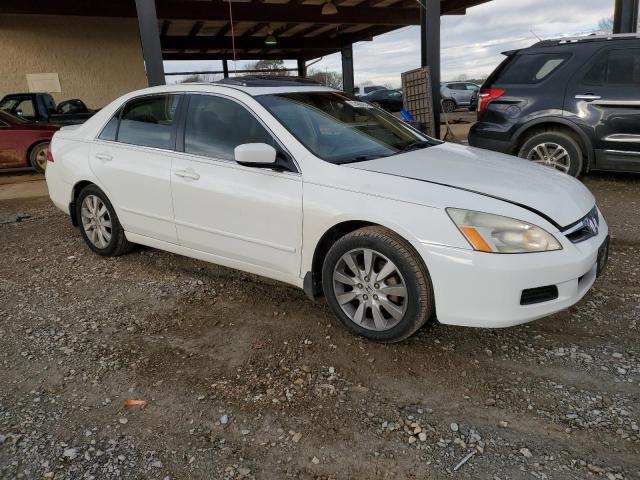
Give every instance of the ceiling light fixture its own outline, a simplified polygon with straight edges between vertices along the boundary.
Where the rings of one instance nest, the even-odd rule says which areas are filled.
[[[336,5],[331,1],[333,0],[327,0],[322,7],[321,12],[322,15],[334,15],[338,13],[338,11]]]
[[[277,38],[273,35],[272,31],[269,31],[269,34],[266,36],[265,41],[265,45],[270,46],[278,45],[277,44]]]

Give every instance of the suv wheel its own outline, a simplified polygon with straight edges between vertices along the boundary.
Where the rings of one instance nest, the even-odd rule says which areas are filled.
[[[80,192],[76,204],[77,212],[81,233],[88,246],[96,253],[103,256],[118,256],[131,250],[134,245],[127,240],[123,229],[120,224],[114,209],[104,192],[95,185],[89,185]]]
[[[406,339],[420,328],[434,313],[432,286],[428,272],[409,244],[389,230],[381,227],[366,227],[346,235],[337,241],[328,252],[323,265],[323,288],[329,305],[334,313],[351,332],[376,341],[395,342]]]
[[[456,107],[456,105],[454,101],[450,99],[446,99],[442,101],[442,108],[445,113],[450,113],[455,111]]]
[[[518,156],[536,163],[556,169],[564,173],[577,177],[582,173],[583,167],[583,154],[582,149],[576,140],[566,133],[558,131],[546,131],[531,135],[524,143],[519,151]]]

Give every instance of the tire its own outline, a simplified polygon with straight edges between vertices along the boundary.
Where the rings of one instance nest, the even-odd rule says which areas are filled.
[[[322,279],[325,296],[332,311],[345,327],[353,333],[376,341],[389,343],[402,341],[412,335],[430,319],[435,311],[432,284],[427,269],[410,244],[386,228],[373,226],[360,229],[346,235],[335,242],[327,254],[323,264]],[[364,256],[366,251],[372,251],[369,272],[365,273],[367,266]],[[354,262],[353,267],[359,270],[358,274],[351,270],[345,260],[349,256]],[[388,276],[384,270],[392,266],[397,269]],[[401,292],[404,287],[404,298]]]
[[[529,135],[524,142],[518,153],[518,156],[555,169],[568,174],[574,177],[579,177],[583,172],[583,152],[579,143],[570,134],[557,130],[547,130]]]
[[[91,184],[82,189],[76,201],[76,216],[82,236],[91,250],[100,255],[114,257],[129,252],[135,245],[128,241],[112,205],[103,191],[95,185]],[[99,214],[103,206],[106,213]],[[106,227],[108,222],[111,227]],[[97,210],[98,215],[94,215]],[[105,237],[108,232],[108,238]]]
[[[455,111],[456,109],[456,105],[454,100],[448,99],[446,99],[442,101],[442,108],[445,113],[451,113]]]
[[[29,152],[29,163],[37,172],[41,173],[45,173],[47,162],[47,149],[50,142],[41,142],[32,146]]]

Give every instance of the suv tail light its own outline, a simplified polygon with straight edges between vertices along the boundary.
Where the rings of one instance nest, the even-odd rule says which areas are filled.
[[[505,94],[506,91],[503,89],[481,89],[479,96],[478,111],[479,113],[483,112],[491,101],[500,97]]]
[[[47,157],[47,161],[50,162],[54,162],[54,159],[51,150],[51,145],[50,143],[47,147],[47,151],[46,153]]]

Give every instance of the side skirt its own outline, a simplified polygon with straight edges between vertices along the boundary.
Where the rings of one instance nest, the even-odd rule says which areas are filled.
[[[303,288],[303,279],[287,274],[229,258],[204,252],[145,236],[129,232],[125,232],[127,239],[131,242],[151,247],[192,258],[227,267],[269,278],[289,284],[298,288]]]

